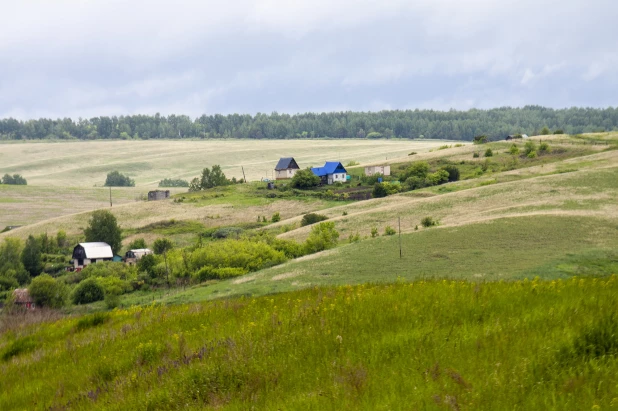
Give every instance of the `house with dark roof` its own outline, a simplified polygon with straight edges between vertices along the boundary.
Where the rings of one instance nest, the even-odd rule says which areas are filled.
[[[280,158],[280,159],[275,168],[275,179],[279,180],[282,179],[291,179],[300,168],[292,156],[288,158]]]
[[[339,162],[326,162],[324,166],[322,167],[311,168],[311,171],[317,176],[321,178],[323,184],[332,184],[336,182],[346,182],[347,178],[347,172],[343,165]]]
[[[13,292],[15,298],[14,301],[15,305],[21,306],[29,310],[35,309],[35,304],[34,300],[30,295],[28,289],[15,289]]]
[[[76,269],[81,269],[89,264],[101,261],[112,261],[114,257],[111,246],[104,242],[92,242],[88,243],[80,243],[76,246],[74,248],[72,256],[74,267]]]

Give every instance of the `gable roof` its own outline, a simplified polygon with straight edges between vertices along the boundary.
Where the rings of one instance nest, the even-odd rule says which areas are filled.
[[[293,157],[289,157],[285,158],[280,158],[280,159],[275,168],[275,171],[283,170],[288,169],[299,169],[299,167]]]
[[[28,303],[32,303],[33,301],[32,297],[30,296],[29,291],[28,289],[14,289],[13,293],[15,297],[15,303],[22,304]]]
[[[324,166],[320,167],[312,168],[311,171],[316,175],[320,177],[336,173],[348,173],[340,162],[326,162]]]
[[[92,242],[88,243],[79,243],[79,246],[83,247],[86,255],[86,258],[90,259],[113,258],[114,256],[112,251],[111,246],[104,242]]]

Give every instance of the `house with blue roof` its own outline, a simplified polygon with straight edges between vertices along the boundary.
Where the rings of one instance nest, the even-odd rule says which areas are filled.
[[[323,184],[332,184],[336,182],[346,182],[347,172],[343,165],[339,162],[326,162],[324,166],[322,167],[311,168],[311,171],[317,176],[321,178]]]

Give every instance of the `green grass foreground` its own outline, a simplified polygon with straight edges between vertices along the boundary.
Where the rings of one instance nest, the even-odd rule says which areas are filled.
[[[405,409],[566,410],[605,409],[618,406],[618,278],[614,275],[597,278],[574,278],[566,280],[480,283],[460,281],[440,281],[317,288],[257,298],[242,298],[178,306],[146,306],[67,319],[4,333],[0,338],[0,409],[104,409],[108,410],[225,408],[230,409]]]

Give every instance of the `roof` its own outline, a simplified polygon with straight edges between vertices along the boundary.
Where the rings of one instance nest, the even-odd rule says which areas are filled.
[[[29,303],[33,302],[33,300],[30,295],[28,289],[16,289],[12,292],[15,296],[15,303]]]
[[[280,170],[291,169],[289,168],[295,169],[299,169],[299,167],[293,157],[289,157],[285,158],[280,158],[280,159],[275,168],[276,171]]]
[[[112,251],[111,246],[104,242],[92,242],[88,243],[79,243],[79,246],[83,247],[86,255],[86,258],[90,259],[113,258],[114,256]]]
[[[322,177],[330,174],[339,173],[348,173],[340,162],[326,162],[323,167],[312,168],[311,171],[316,175]]]
[[[134,253],[149,253],[153,252],[149,249],[145,248],[143,249],[131,249],[130,251]]]

